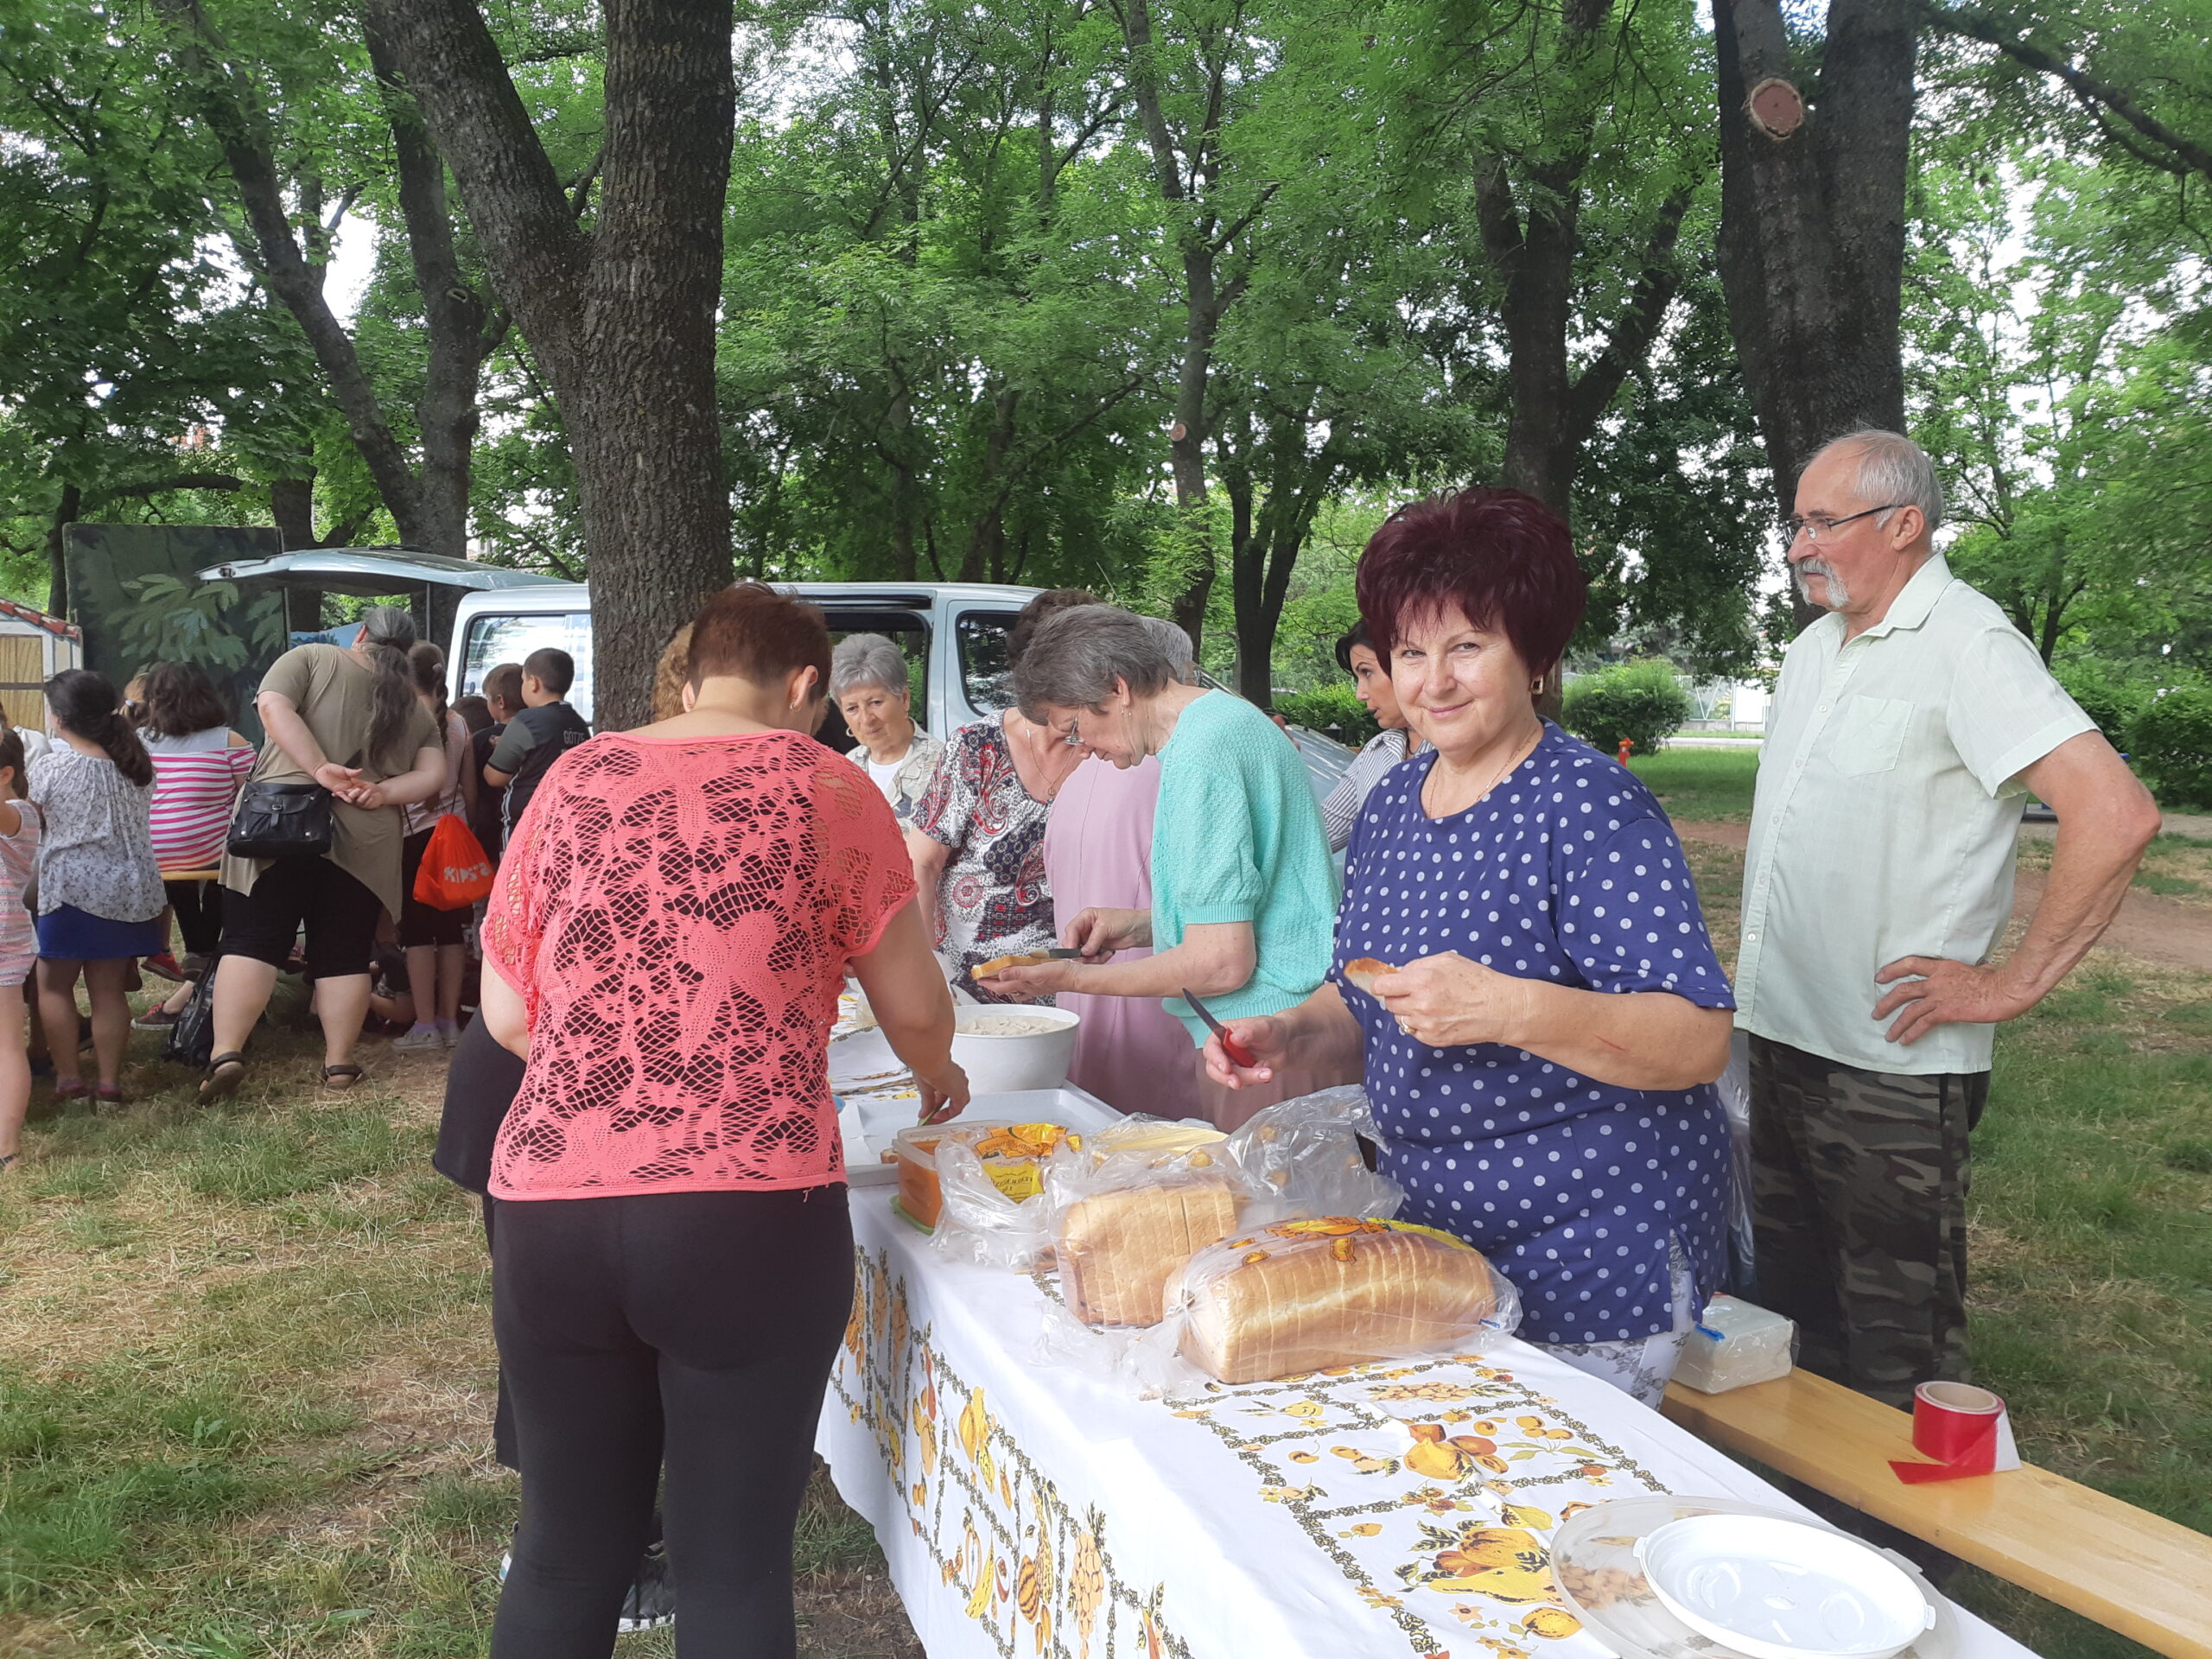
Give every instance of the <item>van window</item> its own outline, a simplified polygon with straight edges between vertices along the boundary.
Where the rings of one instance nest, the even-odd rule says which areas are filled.
[[[456,697],[480,692],[489,671],[505,662],[520,663],[533,651],[551,646],[569,652],[576,664],[576,677],[567,699],[588,722],[593,717],[593,664],[590,614],[587,612],[567,613],[480,613],[470,620],[460,677],[452,694]]]
[[[1007,646],[1010,634],[1020,613],[970,611],[961,614],[956,626],[957,645],[966,702],[977,714],[988,715],[1011,707],[1014,702]]]

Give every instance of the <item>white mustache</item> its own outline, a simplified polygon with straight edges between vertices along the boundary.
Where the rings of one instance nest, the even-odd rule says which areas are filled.
[[[1795,567],[1794,578],[1800,596],[1811,603],[1808,578],[1816,575],[1825,579],[1827,588],[1827,607],[1834,609],[1848,601],[1849,594],[1844,581],[1827,562],[1808,557]]]

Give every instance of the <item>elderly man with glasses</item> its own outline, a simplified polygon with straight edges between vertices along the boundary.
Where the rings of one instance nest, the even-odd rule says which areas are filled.
[[[1900,435],[1866,429],[1832,442],[1802,471],[1787,556],[1802,594],[1828,612],[1793,641],[1783,660],[1760,764],[1743,888],[1737,1025],[1750,1036],[1758,1299],[1798,1321],[1802,1365],[1893,1405],[1908,1408],[1919,1382],[1966,1379],[1965,1240],[1967,1138],[1986,1100],[1994,1027],[2033,1007],[2085,954],[2111,920],[2159,817],[2152,798],[1993,601],[1954,576],[1931,544],[1943,498],[1928,455]],[[2046,890],[2024,934],[2000,961],[1991,954],[2012,909],[2017,830],[2028,790],[2056,810],[2059,833]]]

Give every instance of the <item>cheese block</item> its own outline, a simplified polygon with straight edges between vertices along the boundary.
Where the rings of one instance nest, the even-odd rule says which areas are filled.
[[[1165,1284],[1198,1250],[1229,1236],[1236,1224],[1236,1196],[1225,1179],[1204,1178],[1163,1180],[1096,1194],[1072,1203],[1062,1217],[1057,1250],[1064,1291],[1076,1317],[1090,1325],[1151,1325],[1162,1318]]]
[[[1195,1256],[1167,1295],[1185,1317],[1180,1351],[1219,1381],[1232,1384],[1274,1379],[1320,1369],[1451,1349],[1475,1335],[1500,1307],[1500,1284],[1480,1253],[1446,1236],[1389,1222],[1330,1218],[1287,1222],[1236,1237]]]

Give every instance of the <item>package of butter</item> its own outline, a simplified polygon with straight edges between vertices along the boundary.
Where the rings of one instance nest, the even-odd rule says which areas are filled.
[[[1709,1300],[1700,1321],[1687,1338],[1673,1379],[1699,1391],[1715,1394],[1780,1378],[1793,1370],[1795,1324],[1783,1316],[1730,1295],[1719,1294]]]

